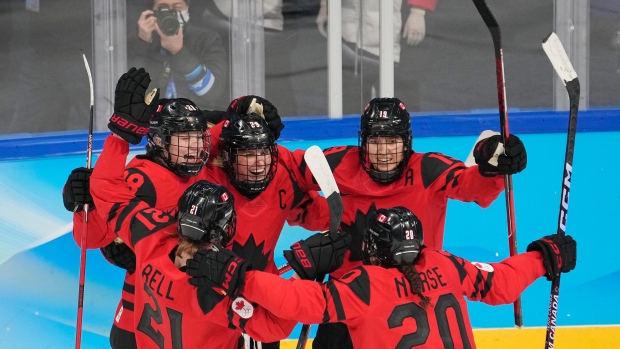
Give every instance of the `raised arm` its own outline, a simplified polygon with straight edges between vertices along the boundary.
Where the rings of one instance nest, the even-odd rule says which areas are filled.
[[[528,286],[541,276],[546,276],[548,280],[552,280],[561,272],[568,272],[574,268],[576,263],[576,242],[569,236],[551,235],[532,242],[527,248],[528,252],[508,258],[499,263],[473,263],[441,251],[452,261],[460,274],[465,276],[461,282],[463,294],[471,300],[478,301],[493,305],[508,304],[513,303]]]

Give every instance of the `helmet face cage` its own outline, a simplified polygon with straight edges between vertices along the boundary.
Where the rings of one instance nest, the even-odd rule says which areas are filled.
[[[370,101],[361,117],[360,128],[358,135],[358,141],[360,160],[363,168],[374,181],[381,183],[391,183],[400,177],[405,168],[412,153],[412,137],[410,117],[403,103],[396,98],[376,98]],[[400,142],[394,142],[393,137],[399,137],[402,141],[402,147],[399,154],[395,149],[400,146]],[[382,169],[378,166],[390,167],[390,169]],[[381,138],[374,139],[374,137],[391,137],[387,139]],[[377,167],[371,160],[379,163]],[[373,144],[369,147],[369,138]]]
[[[378,264],[384,267],[392,267],[413,264],[417,258],[423,244],[423,233],[421,223],[418,218],[405,207],[397,207],[388,209],[380,209],[369,217],[366,230],[364,237],[363,260],[365,264],[373,264],[373,257],[375,257]]]
[[[230,243],[236,232],[236,213],[234,209],[234,200],[232,194],[224,187],[202,180],[189,187],[181,197],[179,201],[177,216],[178,224],[178,233],[190,239],[196,241],[218,244],[225,246]]]
[[[168,132],[168,130],[162,130],[164,135],[160,154],[170,169],[176,174],[180,176],[195,176],[202,170],[208,159],[210,151],[210,135],[203,132],[194,132],[190,131],[184,132]]]
[[[248,115],[234,115],[224,124],[220,138],[221,148],[223,159],[223,164],[229,180],[241,194],[251,199],[255,198],[266,189],[276,174],[278,163],[278,150],[275,138],[263,118],[255,114]]]
[[[180,98],[176,99],[161,99],[158,109],[151,122],[151,130],[148,136],[149,144],[164,161],[171,171],[180,176],[194,176],[198,174],[207,162],[210,150],[210,135],[206,133],[207,125],[206,119],[198,107],[188,99]]]

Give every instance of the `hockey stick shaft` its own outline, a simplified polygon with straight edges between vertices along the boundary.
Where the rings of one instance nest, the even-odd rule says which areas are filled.
[[[76,339],[75,348],[78,349],[81,347],[81,338],[83,311],[84,289],[85,280],[86,260],[86,242],[89,208],[89,204],[84,204],[84,220],[81,233],[80,244],[81,251],[80,256],[79,288],[77,314],[76,327]],[[92,168],[92,147],[93,135],[94,113],[94,87],[90,67],[87,58],[83,52],[82,56],[89,80],[90,92],[90,106],[89,125],[86,160],[86,168]]]
[[[330,213],[330,225],[329,232],[333,233],[338,231],[341,222],[343,211],[343,202],[337,185],[330,167],[321,149],[317,146],[310,146],[304,155],[304,159],[327,200]],[[304,324],[302,327],[296,349],[304,349],[308,339],[310,331],[310,325]],[[321,283],[324,281],[325,275],[319,275],[316,280]]]
[[[566,87],[568,93],[570,106],[569,109],[569,120],[563,172],[558,222],[557,234],[562,235],[566,235],[566,228],[570,187],[572,176],[573,161],[580,93],[580,84],[576,73],[559,39],[555,33],[552,33],[543,40],[543,47],[555,70]],[[554,347],[555,331],[559,301],[560,281],[560,275],[557,275],[552,282],[551,288],[546,335],[545,349],[550,349]]]
[[[493,41],[495,56],[498,99],[500,124],[500,130],[503,143],[506,145],[509,137],[509,128],[507,110],[503,54],[501,38],[501,32],[498,23],[487,5],[485,0],[472,0],[491,34]],[[504,178],[506,209],[507,213],[508,239],[510,256],[517,255],[517,239],[516,222],[514,206],[513,181],[511,175],[505,175]],[[514,314],[515,326],[521,328],[523,324],[521,298],[520,296],[514,303]]]

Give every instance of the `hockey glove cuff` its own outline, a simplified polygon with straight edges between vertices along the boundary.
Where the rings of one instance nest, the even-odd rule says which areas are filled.
[[[284,256],[289,264],[301,279],[308,280],[315,280],[320,275],[325,275],[330,273],[339,268],[343,264],[344,256],[352,239],[350,234],[343,232],[339,233],[318,233],[305,240],[301,240],[291,245],[291,250],[284,250]]]
[[[68,211],[75,212],[83,211],[84,204],[88,204],[92,210],[94,207],[93,199],[90,193],[89,186],[90,175],[92,174],[92,169],[89,169],[81,167],[73,170],[69,176],[63,189],[63,194],[62,192],[64,206]]]
[[[186,272],[190,277],[189,283],[195,286],[200,287],[206,286],[212,288],[222,294],[233,298],[239,295],[245,283],[245,274],[247,270],[251,270],[251,263],[244,260],[239,257],[231,251],[223,249],[217,250],[201,250],[194,254],[193,258],[186,261]]]
[[[131,274],[134,273],[136,266],[136,256],[134,252],[124,243],[118,243],[114,241],[113,242],[104,247],[100,249],[102,254],[109,263],[124,269]]]
[[[558,277],[560,272],[566,273],[574,269],[576,264],[576,241],[569,235],[563,236],[565,235],[554,234],[542,238],[531,243],[527,247],[527,251],[540,251],[543,255],[543,263],[546,270],[546,276],[547,280],[552,281],[557,277]]]

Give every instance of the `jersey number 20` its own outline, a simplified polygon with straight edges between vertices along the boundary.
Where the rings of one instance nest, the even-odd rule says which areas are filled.
[[[405,318],[413,318],[416,322],[417,328],[416,332],[404,335],[398,343],[395,349],[400,349],[409,348],[425,344],[430,334],[430,328],[427,315],[426,310],[414,302],[410,302],[395,307],[388,319],[388,324],[389,328],[394,328],[402,326]],[[469,342],[461,308],[457,300],[453,294],[443,294],[438,299],[434,311],[438,328],[444,348],[454,348],[454,341],[451,336],[447,314],[447,309],[452,308],[456,317],[459,331],[464,349],[472,348]]]

